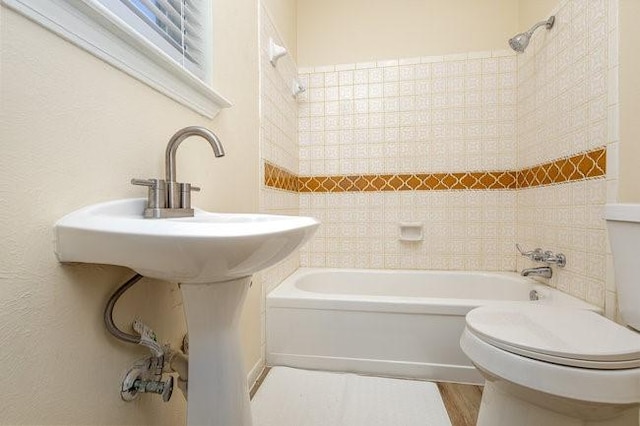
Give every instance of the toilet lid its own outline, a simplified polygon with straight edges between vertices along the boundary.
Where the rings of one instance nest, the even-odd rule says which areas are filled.
[[[556,364],[597,369],[619,369],[640,367],[640,335],[607,319],[592,311],[531,304],[522,304],[510,306],[485,306],[470,311],[466,317],[467,329],[484,341],[503,350],[535,359]]]

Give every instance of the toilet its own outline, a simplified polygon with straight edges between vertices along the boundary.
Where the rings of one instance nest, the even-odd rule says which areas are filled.
[[[466,326],[460,341],[462,349],[486,379],[477,426],[638,426],[640,411],[640,331],[640,294],[640,239],[640,205],[628,204],[612,204],[604,207],[613,258],[620,313],[626,327],[609,320],[593,311],[533,304],[521,304],[479,307],[466,314]]]

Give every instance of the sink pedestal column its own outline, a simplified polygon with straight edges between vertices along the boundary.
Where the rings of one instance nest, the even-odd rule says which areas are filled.
[[[239,318],[251,279],[251,276],[239,279],[216,283],[196,284],[180,283],[189,337],[189,368],[187,414],[187,426],[251,426],[252,422],[246,375],[243,366],[243,360],[239,337]]]

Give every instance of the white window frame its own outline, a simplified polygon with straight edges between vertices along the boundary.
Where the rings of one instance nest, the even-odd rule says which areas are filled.
[[[211,87],[211,65],[205,66],[206,82],[184,69],[179,63],[133,29],[117,16],[96,0],[0,0],[3,4],[62,37],[108,63],[160,92],[206,117],[213,118],[223,108],[230,107],[231,103]]]

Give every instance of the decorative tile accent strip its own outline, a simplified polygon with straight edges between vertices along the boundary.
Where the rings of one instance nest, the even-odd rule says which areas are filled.
[[[265,161],[264,166],[264,180],[265,186],[271,187],[293,192],[299,192],[299,182],[301,178],[290,172],[284,169]]]
[[[299,177],[299,192],[341,192],[364,191],[394,191],[417,190],[453,190],[476,189],[516,189],[516,172],[505,172],[448,173],[376,175],[339,176]]]
[[[265,162],[265,186],[296,192],[352,192],[375,191],[437,190],[498,190],[525,188],[606,176],[606,146],[595,150],[560,159],[547,163],[517,171],[469,172],[451,173],[382,174],[343,176],[298,176],[275,165]]]
[[[522,188],[533,187],[565,182],[594,178],[599,177],[604,177],[606,173],[606,147],[602,147],[591,151],[585,152],[566,158],[559,159],[551,162],[518,171],[518,180],[517,187]]]

